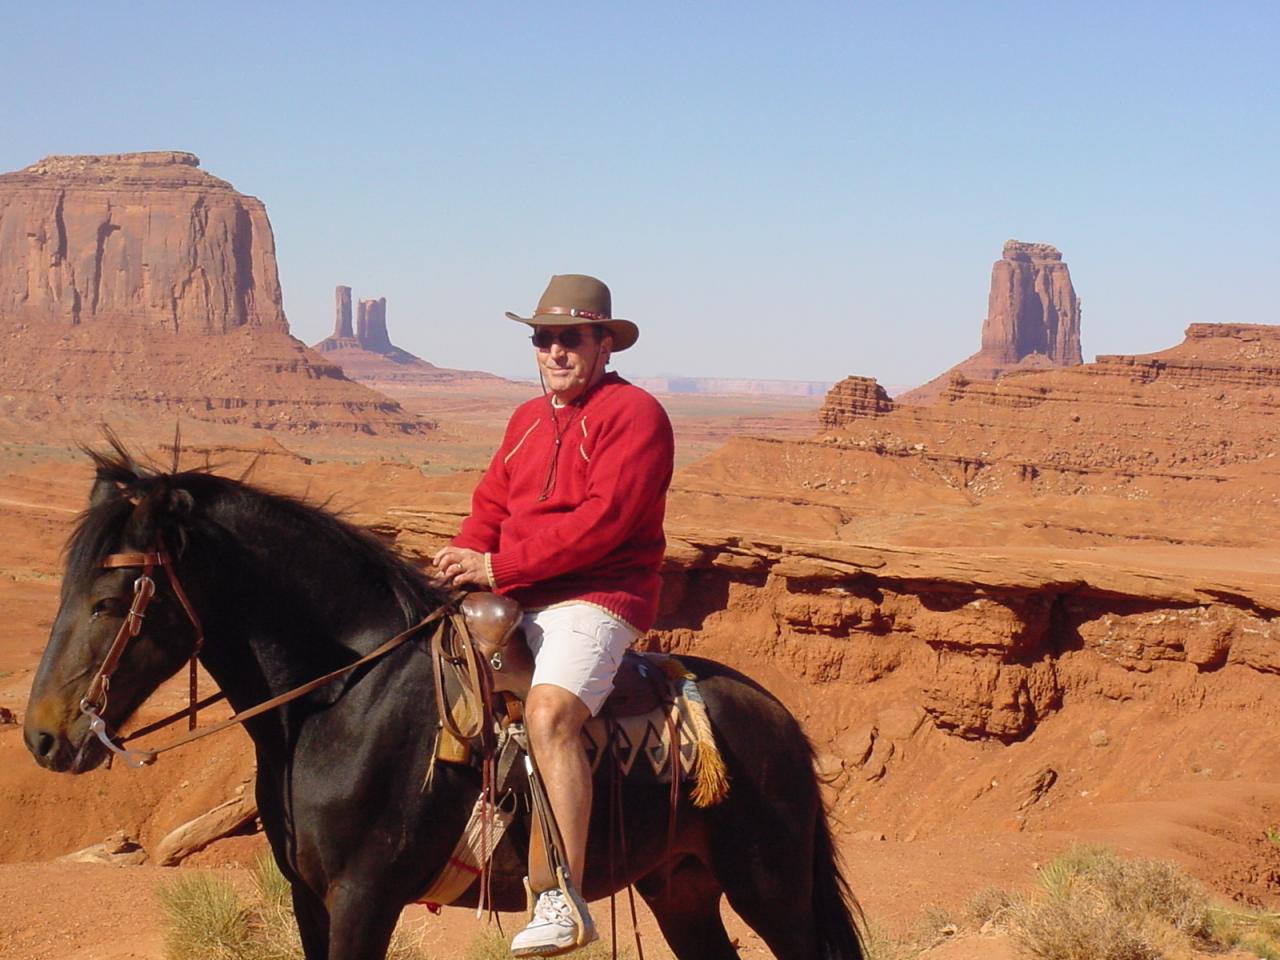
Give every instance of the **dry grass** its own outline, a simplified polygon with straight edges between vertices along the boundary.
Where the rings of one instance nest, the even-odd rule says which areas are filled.
[[[1205,888],[1171,864],[1145,860],[1125,860],[1104,847],[1073,847],[1039,871],[1037,889],[1028,895],[991,887],[980,891],[954,916],[934,909],[927,910],[907,935],[895,938],[873,927],[868,946],[869,960],[911,960],[954,936],[1002,931],[1018,944],[1020,955],[1038,960],[1161,960],[1201,955],[1232,947],[1248,950],[1263,960],[1280,960],[1280,914],[1212,908]]]
[[[270,857],[262,857],[252,870],[253,894],[243,898],[233,883],[221,876],[200,872],[182,872],[176,879],[161,886],[157,892],[164,912],[166,960],[304,960],[292,909],[289,885]],[[426,954],[402,930],[396,930],[387,960],[429,960]]]

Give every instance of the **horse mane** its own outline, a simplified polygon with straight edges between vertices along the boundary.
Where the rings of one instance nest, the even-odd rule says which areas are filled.
[[[224,538],[228,535],[198,506],[239,501],[264,514],[271,513],[308,530],[316,542],[340,542],[345,553],[389,588],[410,623],[447,599],[444,593],[430,583],[424,573],[368,532],[326,508],[293,496],[267,491],[244,480],[214,474],[215,465],[177,471],[177,453],[171,468],[134,455],[112,431],[107,431],[108,450],[81,448],[95,465],[96,480],[90,506],[81,514],[67,545],[64,585],[82,583],[96,573],[103,558],[128,530],[145,545],[160,542],[179,558],[192,538],[202,533]]]

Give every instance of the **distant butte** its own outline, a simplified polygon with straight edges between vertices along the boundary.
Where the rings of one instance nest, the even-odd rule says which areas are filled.
[[[1080,302],[1074,290],[1068,268],[1059,250],[1052,245],[1009,240],[1004,245],[1001,258],[993,264],[987,316],[983,324],[979,351],[935,379],[896,398],[901,403],[930,403],[943,395],[955,374],[967,379],[992,380],[1010,370],[1074,366],[1082,362],[1080,339]]]
[[[339,284],[335,289],[335,317],[333,334],[311,347],[340,367],[348,377],[375,387],[394,384],[398,386],[431,385],[469,381],[503,382],[495,375],[478,371],[455,370],[439,367],[396,346],[390,340],[387,323],[387,301],[385,297],[359,300],[356,320],[353,330],[352,317],[352,288]]]
[[[0,180],[0,413],[75,422],[165,410],[212,422],[281,429],[420,433],[433,425],[402,410],[398,404],[352,381],[290,336],[279,284],[273,233],[263,203],[200,169],[197,156],[175,150],[90,156],[50,156]]]

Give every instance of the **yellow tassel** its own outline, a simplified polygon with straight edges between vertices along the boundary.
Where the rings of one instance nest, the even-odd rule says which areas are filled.
[[[696,747],[694,763],[694,786],[690,797],[696,807],[707,807],[721,802],[729,792],[729,775],[721,754],[716,745],[714,733],[705,704],[696,691],[693,696],[682,696],[696,739]],[[695,679],[675,657],[670,659],[682,672],[682,678],[692,683]]]

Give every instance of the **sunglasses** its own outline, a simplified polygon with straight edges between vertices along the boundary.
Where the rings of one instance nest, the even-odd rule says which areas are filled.
[[[574,350],[581,345],[586,335],[582,330],[575,328],[568,328],[563,330],[543,329],[536,330],[529,338],[536,348],[540,350],[548,350],[555,343],[559,343],[565,350]]]

